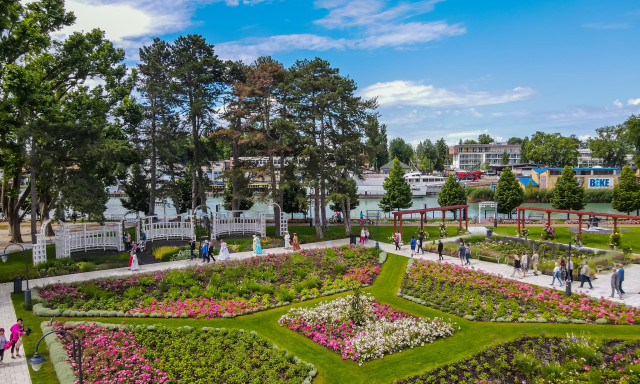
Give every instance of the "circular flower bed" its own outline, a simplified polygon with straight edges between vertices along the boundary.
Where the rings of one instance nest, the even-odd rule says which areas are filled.
[[[311,308],[293,308],[280,318],[279,324],[306,336],[315,342],[340,354],[343,360],[350,359],[361,364],[368,360],[381,358],[385,355],[433,342],[435,339],[451,336],[454,331],[452,324],[437,318],[431,319],[415,317],[377,301],[373,297],[357,293],[319,304]]]

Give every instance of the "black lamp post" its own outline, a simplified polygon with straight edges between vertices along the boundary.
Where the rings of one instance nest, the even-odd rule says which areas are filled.
[[[46,360],[43,356],[38,353],[38,348],[41,341],[47,336],[54,333],[58,334],[67,335],[71,337],[73,347],[72,352],[72,358],[78,366],[78,373],[79,379],[78,383],[83,384],[82,357],[82,347],[81,340],[77,338],[72,334],[65,330],[55,330],[47,333],[42,336],[38,341],[36,345],[36,351],[34,355],[28,360],[28,364],[31,366],[34,371],[38,371]]]
[[[29,265],[29,261],[27,251],[21,244],[14,243],[16,244],[10,244],[5,247],[2,254],[1,258],[3,262],[7,262],[8,256],[6,250],[13,245],[18,246],[22,249],[22,253],[25,260],[26,272],[26,280],[25,301],[25,305],[30,307],[31,303],[31,292],[29,286],[29,276],[28,278],[29,271],[28,267]]]
[[[378,235],[379,233],[378,229],[378,225],[380,213],[378,212],[377,211],[376,218],[376,249],[379,249]]]
[[[572,273],[572,269],[570,269],[568,275],[569,275],[566,284],[565,297],[570,297],[572,293],[571,293]],[[569,244],[568,257],[568,263],[567,267],[572,266],[571,257],[571,246],[572,244],[570,240]]]

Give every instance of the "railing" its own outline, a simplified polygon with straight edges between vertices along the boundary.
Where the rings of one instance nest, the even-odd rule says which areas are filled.
[[[262,237],[266,236],[266,216],[260,212],[258,217],[233,217],[233,214],[229,215],[232,217],[222,217],[218,212],[213,215],[211,239],[215,239],[220,235],[243,234],[258,234]]]
[[[65,258],[70,257],[71,252],[84,251],[95,249],[114,249],[120,251],[124,250],[123,239],[123,231],[122,226],[119,222],[117,225],[102,226],[98,229],[86,230],[86,224],[83,224],[83,231],[71,231],[69,227],[65,227],[55,234],[56,258]]]
[[[160,239],[179,238],[183,239],[192,237],[194,232],[192,222],[188,221],[182,221],[178,222],[158,222],[146,223],[142,226],[148,241],[152,241],[156,239]]]

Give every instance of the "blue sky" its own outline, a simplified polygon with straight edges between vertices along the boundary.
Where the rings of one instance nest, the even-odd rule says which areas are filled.
[[[388,127],[389,138],[401,137],[410,142],[443,137],[450,143],[487,133],[504,140],[512,136],[524,137],[538,130],[582,137],[594,134],[597,127],[622,123],[629,116],[640,112],[640,1],[617,0],[609,2],[585,0],[566,1],[436,0],[421,1],[369,0],[122,0],[67,0],[67,8],[76,12],[78,23],[69,30],[85,30],[98,26],[117,45],[126,49],[130,64],[135,64],[138,48],[157,36],[170,41],[181,34],[198,33],[216,46],[216,52],[224,59],[240,59],[248,63],[260,55],[271,55],[288,67],[298,59],[322,57],[355,81],[362,97],[378,97],[380,118]]]

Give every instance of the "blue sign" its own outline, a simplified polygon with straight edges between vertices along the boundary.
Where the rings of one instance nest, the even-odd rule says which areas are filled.
[[[588,188],[612,188],[613,186],[613,179],[611,178],[589,178]]]

